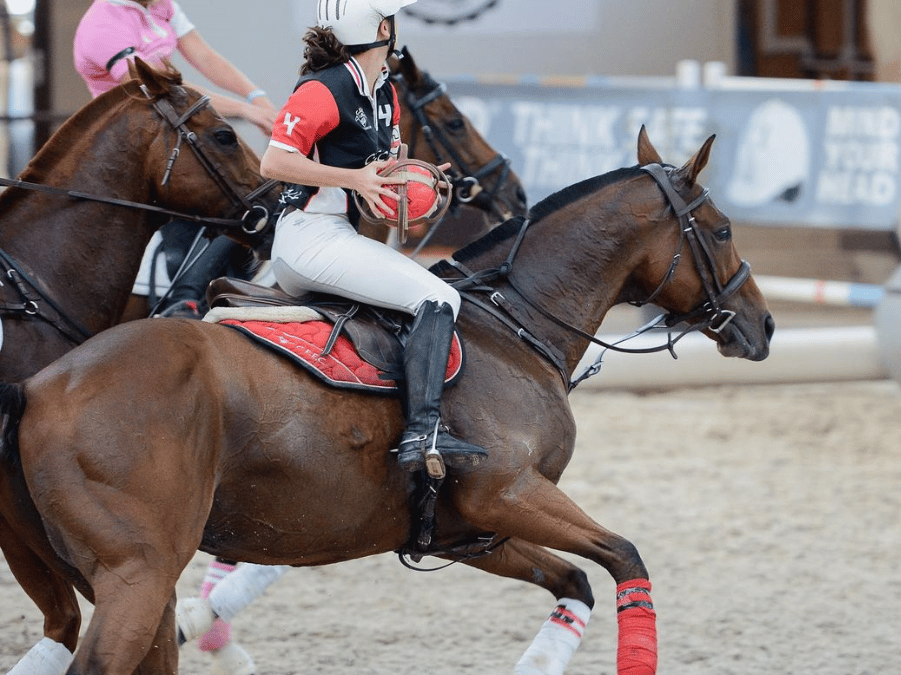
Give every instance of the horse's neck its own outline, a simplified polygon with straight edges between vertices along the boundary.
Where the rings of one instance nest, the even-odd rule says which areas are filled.
[[[565,213],[553,214],[531,227],[514,259],[508,282],[500,281],[496,285],[527,319],[530,324],[527,328],[546,343],[554,345],[562,354],[571,375],[589,345],[587,340],[547,316],[546,312],[584,333],[594,335],[610,308],[620,301],[634,264],[634,248],[625,238],[622,227],[598,225],[599,221],[614,223],[599,212],[590,213],[592,224],[580,224]],[[506,246],[500,246],[504,253],[493,252],[481,260],[473,261],[474,269],[485,269],[502,263],[513,241]]]
[[[77,200],[32,190],[19,190],[0,199],[0,247],[36,275],[56,301],[76,315],[87,313],[86,320],[98,329],[108,327],[118,319],[140,265],[142,254],[156,226],[144,213],[125,207],[88,200]],[[129,152],[118,151],[126,142],[109,133],[99,133],[99,128],[72,139],[69,149],[45,148],[22,176],[23,180],[100,196],[147,203],[150,197],[144,162],[139,159],[147,149],[138,147],[139,138],[130,139]],[[67,139],[54,137],[54,143],[65,144]]]

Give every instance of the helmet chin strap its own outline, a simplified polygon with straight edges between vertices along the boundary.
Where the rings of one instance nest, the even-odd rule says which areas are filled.
[[[395,49],[396,43],[395,14],[387,17],[390,25],[390,38],[388,39],[366,44],[352,45],[346,46],[349,52],[353,55],[367,51],[378,47],[389,46],[388,54],[397,54]]]

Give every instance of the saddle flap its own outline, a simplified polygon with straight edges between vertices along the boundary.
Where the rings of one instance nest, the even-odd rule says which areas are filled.
[[[297,299],[278,289],[228,277],[221,277],[212,280],[207,287],[206,295],[209,307],[247,307],[270,306],[287,306],[301,304]]]

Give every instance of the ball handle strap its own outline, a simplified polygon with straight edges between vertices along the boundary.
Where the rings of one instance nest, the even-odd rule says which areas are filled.
[[[398,206],[398,215],[397,222],[399,233],[399,241],[401,245],[405,244],[408,238],[409,222],[408,185],[405,183],[397,186],[397,190],[398,198],[397,202]]]
[[[399,228],[399,239],[401,244],[406,243],[409,227],[424,224],[432,224],[442,219],[449,209],[453,193],[452,185],[445,173],[436,166],[420,160],[410,159],[403,159],[396,162],[389,170],[393,173],[408,166],[417,166],[429,172],[436,181],[436,192],[438,196],[439,206],[435,212],[430,215],[411,220],[409,216],[407,197],[407,184],[401,184],[397,186],[398,198],[398,217],[397,221],[375,214],[367,203],[357,192],[353,192],[353,197],[358,210],[362,218],[371,223],[380,224]]]

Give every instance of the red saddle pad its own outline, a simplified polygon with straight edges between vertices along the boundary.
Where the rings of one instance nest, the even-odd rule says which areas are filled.
[[[398,384],[382,371],[363,359],[350,341],[343,335],[338,337],[330,353],[322,357],[322,351],[332,331],[333,324],[323,321],[288,322],[244,321],[226,319],[219,323],[238,330],[277,352],[283,354],[312,372],[326,382],[336,387],[359,389],[389,393],[396,392]],[[446,377],[447,384],[456,379],[462,370],[463,359],[462,344],[455,332],[450,351]]]

